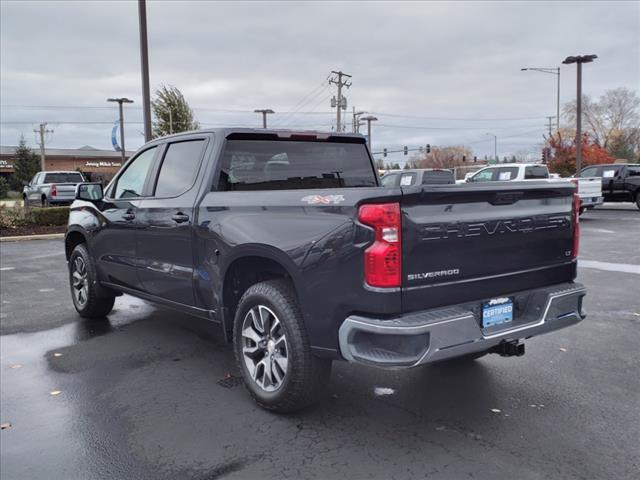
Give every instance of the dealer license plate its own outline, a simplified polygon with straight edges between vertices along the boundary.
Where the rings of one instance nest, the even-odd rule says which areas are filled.
[[[502,324],[508,323],[513,321],[513,300],[510,298],[504,297],[502,298],[495,298],[483,304],[482,309],[482,327],[485,328]]]

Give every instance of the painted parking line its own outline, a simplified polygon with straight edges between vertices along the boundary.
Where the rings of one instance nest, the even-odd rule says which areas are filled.
[[[0,271],[6,271],[15,270],[15,267],[0,267]]]
[[[606,233],[611,234],[615,234],[616,232],[614,231],[602,228],[597,228],[581,227],[582,230],[587,232]]]
[[[588,268],[609,271],[627,273],[640,274],[640,265],[628,264],[616,263],[604,262],[588,260],[578,260],[578,266],[582,268]]]

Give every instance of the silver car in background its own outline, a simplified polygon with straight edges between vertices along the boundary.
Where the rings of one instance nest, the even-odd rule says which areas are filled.
[[[55,205],[71,204],[75,198],[76,185],[86,181],[82,174],[77,171],[46,171],[36,173],[30,183],[24,186],[22,196],[25,206],[38,206],[45,207]]]

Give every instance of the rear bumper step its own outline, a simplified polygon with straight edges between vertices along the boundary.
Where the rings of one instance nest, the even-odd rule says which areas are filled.
[[[479,306],[482,300],[449,307],[412,313],[391,319],[379,319],[356,315],[346,317],[339,330],[339,343],[342,356],[348,361],[393,368],[411,367],[478,352],[490,350],[507,355],[519,355],[525,351],[500,351],[500,345],[517,345],[518,340],[560,329],[579,322],[586,316],[582,311],[582,300],[587,291],[582,284],[570,282],[550,287],[511,294],[517,304],[516,320],[507,326],[481,328]]]

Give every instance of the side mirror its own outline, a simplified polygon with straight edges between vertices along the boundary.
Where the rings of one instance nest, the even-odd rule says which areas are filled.
[[[103,199],[104,195],[101,183],[97,182],[91,183],[81,183],[76,186],[76,191],[75,198],[79,200],[91,201],[93,202],[98,201]]]

